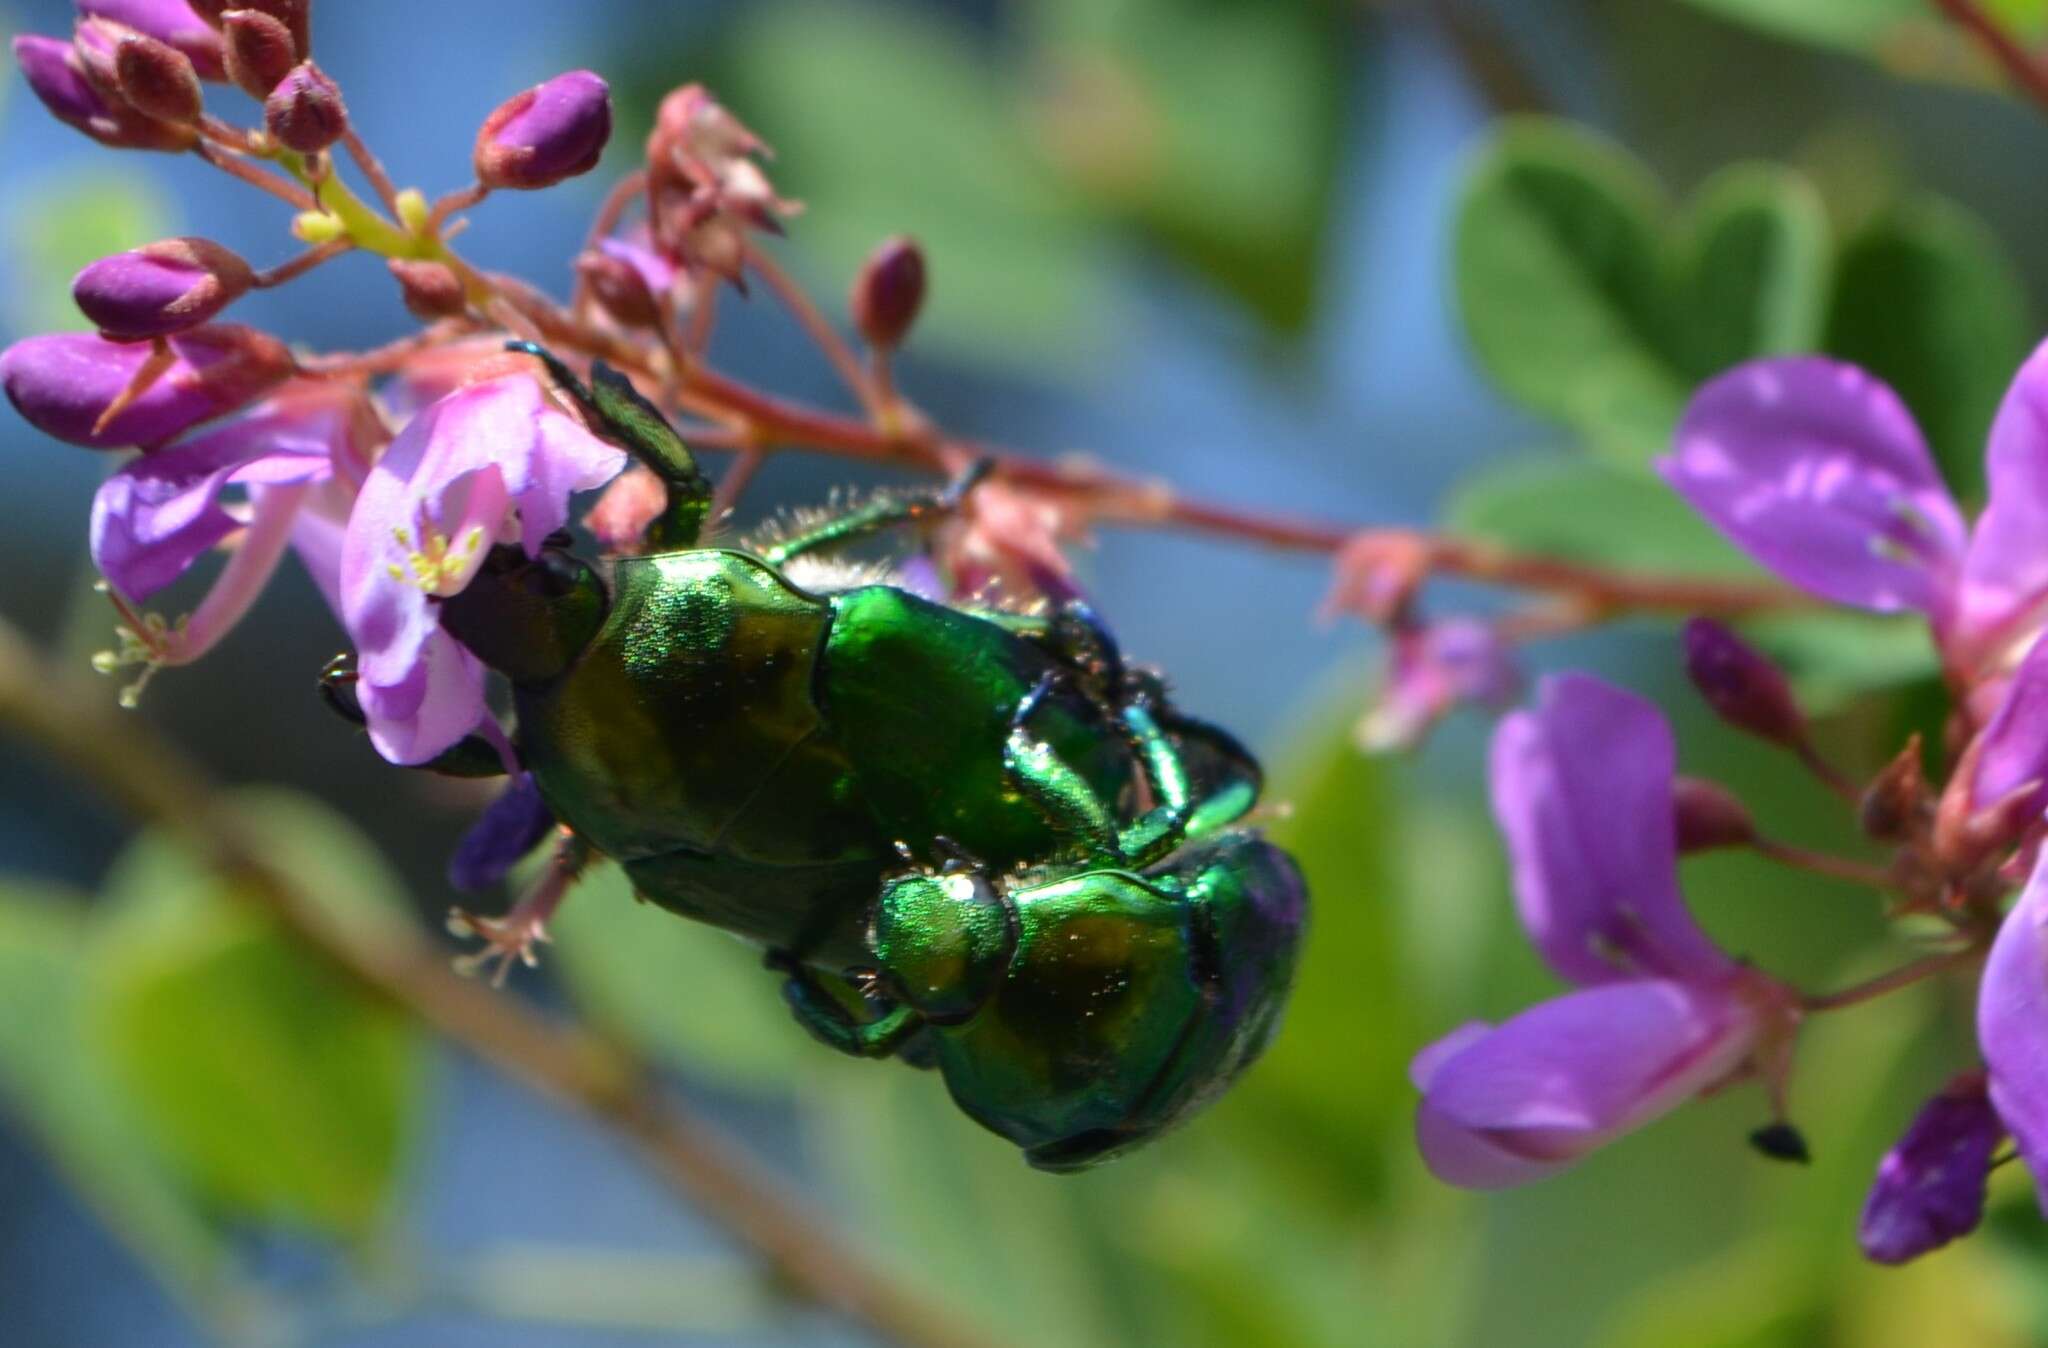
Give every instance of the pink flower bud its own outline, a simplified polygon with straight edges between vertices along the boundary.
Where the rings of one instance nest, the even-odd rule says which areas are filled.
[[[431,321],[461,314],[467,308],[467,298],[461,281],[452,269],[441,263],[417,260],[391,259],[386,265],[399,284],[403,300],[409,312],[418,317]]]
[[[300,154],[320,153],[336,142],[348,129],[348,118],[339,88],[310,60],[296,65],[266,98],[264,111],[267,130],[278,143]]]
[[[124,36],[115,48],[115,81],[121,97],[136,110],[156,120],[184,125],[197,124],[203,113],[203,94],[196,70],[188,57],[170,45],[138,33]]]
[[[582,253],[575,261],[577,273],[599,305],[614,320],[627,328],[650,328],[658,325],[662,318],[660,303],[642,271],[625,258],[609,251],[593,249]]]
[[[254,98],[265,99],[291,72],[301,59],[298,47],[286,25],[274,17],[254,10],[236,9],[226,13],[224,26],[226,74],[237,86]]]
[[[103,92],[87,77],[82,60],[72,43],[36,35],[24,35],[13,39],[12,51],[34,94],[57,119],[109,147],[179,152],[189,149],[198,136],[195,129],[149,118]]]
[[[224,72],[222,40],[185,0],[78,0],[77,7],[81,17],[111,20],[168,45],[187,56],[201,79],[220,81]]]
[[[47,435],[92,449],[158,445],[201,423],[239,409],[282,381],[292,371],[292,359],[281,342],[247,327],[222,325],[199,328],[164,339],[171,357],[167,367],[102,426],[98,424],[135,383],[155,354],[151,344],[113,342],[96,334],[64,333],[27,338],[0,353],[0,387],[23,417]]]
[[[230,250],[200,238],[175,238],[100,260],[83,269],[73,281],[73,296],[81,311],[111,339],[131,341],[170,335],[207,322],[251,287],[254,277],[246,263]]]
[[[901,343],[921,309],[927,288],[924,255],[914,239],[897,235],[880,244],[867,258],[853,285],[850,306],[854,325],[873,346],[884,350],[893,349]]]
[[[1678,777],[1673,781],[1673,792],[1677,848],[1683,854],[1746,845],[1756,838],[1753,817],[1739,799],[1718,784],[1696,778]]]
[[[1721,623],[1698,617],[1687,623],[1683,633],[1686,672],[1706,702],[1721,719],[1739,729],[1785,747],[1796,747],[1806,740],[1805,722],[1783,673],[1762,654]]]
[[[596,166],[612,130],[612,111],[607,84],[592,72],[580,70],[560,75],[503,103],[486,118],[476,142],[474,163],[478,181],[489,188],[539,189],[585,172]]]

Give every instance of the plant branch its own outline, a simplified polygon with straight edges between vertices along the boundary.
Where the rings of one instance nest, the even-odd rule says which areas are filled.
[[[230,812],[217,806],[213,786],[196,766],[137,719],[114,710],[99,689],[45,665],[12,628],[0,622],[0,723],[39,745],[55,760],[108,793],[139,818],[183,835],[250,902],[269,914],[285,931],[366,992],[397,1007],[515,1079],[586,1114],[633,1142],[652,1171],[761,1258],[783,1284],[808,1300],[858,1321],[888,1340],[918,1348],[984,1348],[990,1341],[909,1289],[828,1231],[750,1159],[678,1104],[637,1057],[591,1032],[550,1021],[452,971],[446,954],[406,927],[368,940],[305,896],[293,877],[270,865]]]
[[[1931,0],[1935,8],[1985,50],[2030,99],[2048,111],[2048,66],[2022,44],[1976,0]]]

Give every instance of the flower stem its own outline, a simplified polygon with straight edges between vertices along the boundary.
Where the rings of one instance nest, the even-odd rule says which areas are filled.
[[[2044,109],[2048,109],[2048,68],[1976,0],[1932,0],[1934,7],[1985,50],[2029,98]]]
[[[1981,956],[1982,946],[1974,944],[1958,949],[1924,957],[1866,981],[1832,993],[1809,995],[1802,999],[1801,1006],[1807,1012],[1818,1012],[1842,1009],[1872,1000],[1907,987]]]
[[[387,212],[396,217],[401,211],[396,187],[381,161],[370,149],[352,127],[343,133],[342,144],[372,187]]]
[[[193,146],[193,152],[212,166],[282,200],[300,211],[318,210],[318,204],[308,191],[271,172],[249,162],[240,156],[220,149],[203,139]]]
[[[881,1339],[918,1348],[987,1348],[993,1341],[908,1287],[831,1231],[747,1156],[660,1087],[650,1067],[622,1047],[587,1030],[559,1025],[454,973],[444,954],[408,926],[366,934],[359,926],[337,922],[289,875],[274,866],[228,811],[217,806],[212,782],[145,723],[115,713],[92,687],[38,659],[12,628],[0,622],[0,722],[42,747],[54,760],[104,790],[141,819],[182,835],[213,869],[235,881],[230,892],[268,913],[286,933],[370,995],[401,1010],[527,1086],[580,1110],[633,1144],[651,1170],[755,1253],[793,1293],[869,1327]]]
[[[774,293],[827,358],[847,387],[873,416],[880,404],[866,373],[851,348],[823,315],[804,289],[762,249],[748,246],[745,260]]]
[[[1868,863],[1802,848],[1760,836],[1750,842],[1753,849],[1768,859],[1789,867],[1875,889],[1886,890],[1896,888],[1896,881],[1889,869]]]
[[[221,572],[173,644],[162,655],[166,666],[189,665],[206,654],[242,619],[264,589],[289,545],[293,523],[309,487],[301,483],[271,487],[254,493],[251,522]]]

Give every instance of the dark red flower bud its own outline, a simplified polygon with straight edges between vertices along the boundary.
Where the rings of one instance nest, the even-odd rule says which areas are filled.
[[[1747,845],[1756,838],[1753,818],[1742,802],[1726,789],[1712,782],[1688,777],[1678,777],[1674,782],[1674,806],[1677,847],[1681,854]]]
[[[294,368],[289,351],[277,340],[247,327],[219,325],[199,328],[163,339],[164,361],[151,343],[116,343],[93,333],[58,333],[24,339],[0,354],[0,387],[25,420],[55,438],[96,449],[162,444],[200,423],[236,411],[282,382]],[[142,380],[156,362],[154,378]]]
[[[189,0],[203,20],[217,29],[225,29],[228,13],[239,10],[251,10],[263,13],[281,22],[292,35],[295,47],[303,60],[311,54],[310,27],[310,0]]]
[[[288,28],[273,16],[253,10],[237,9],[226,12],[223,33],[225,44],[225,68],[229,79],[250,96],[264,101],[301,60],[301,54]]]
[[[1762,654],[1721,623],[1697,617],[1686,624],[1683,635],[1687,675],[1714,712],[1731,725],[1781,746],[1796,747],[1806,740],[1806,723],[1783,673]]]
[[[612,111],[607,84],[592,72],[581,70],[560,75],[503,103],[486,118],[477,138],[473,160],[478,181],[487,187],[526,190],[543,188],[587,171],[597,164],[612,130]]]
[[[853,285],[850,306],[855,327],[876,347],[887,351],[899,345],[910,329],[922,306],[926,291],[926,271],[923,253],[914,239],[897,235],[885,241],[872,252],[860,270]]]
[[[1873,780],[1863,794],[1859,807],[1859,821],[1866,835],[1878,841],[1903,842],[1908,840],[1919,825],[1930,817],[1931,801],[1923,771],[1921,738],[1916,732],[1901,751]]]
[[[442,263],[419,260],[391,259],[386,265],[399,284],[403,300],[409,312],[429,322],[463,313],[467,307],[467,297],[461,280],[452,269]]]
[[[202,117],[204,97],[197,72],[189,58],[172,46],[144,35],[132,33],[123,37],[115,48],[115,78],[121,98],[138,111],[157,120],[184,125],[195,125]]]
[[[596,249],[584,251],[575,261],[576,270],[594,298],[610,317],[627,328],[650,328],[658,325],[662,318],[660,303],[641,271],[624,258]]]
[[[111,20],[168,45],[188,57],[200,79],[221,80],[224,71],[221,39],[186,0],[78,0],[77,9],[82,17]]]
[[[232,251],[201,238],[175,238],[99,260],[82,270],[73,282],[73,296],[81,311],[109,337],[118,340],[140,340],[183,331],[208,321],[248,290],[255,279],[250,267]]]
[[[295,66],[265,99],[265,118],[267,130],[278,143],[301,154],[319,153],[332,145],[348,130],[348,118],[339,88],[310,60]]]
[[[57,119],[109,147],[181,152],[190,148],[198,136],[195,128],[156,120],[129,107],[115,95],[96,86],[87,75],[76,44],[37,35],[15,37],[11,49],[34,94]]]

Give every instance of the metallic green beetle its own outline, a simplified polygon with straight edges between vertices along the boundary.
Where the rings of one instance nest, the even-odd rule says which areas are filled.
[[[1111,638],[1076,605],[1044,616],[940,604],[890,584],[793,580],[806,563],[883,529],[951,508],[960,491],[886,498],[812,523],[755,549],[700,546],[712,492],[680,438],[623,377],[599,363],[587,388],[545,351],[527,345],[593,424],[657,471],[670,495],[647,555],[619,559],[606,575],[562,550],[499,557],[442,610],[443,624],[513,685],[519,753],[557,819],[623,867],[644,898],[759,941],[793,980],[795,1003],[821,1009],[829,981],[880,971],[913,907],[897,873],[905,855],[931,878],[969,856],[981,883],[1018,922],[1014,944],[970,950],[980,976],[1005,968],[1002,992],[954,1009],[970,1017],[949,1028],[943,1007],[916,1013],[936,1029],[938,1060],[966,1112],[1024,1145],[1035,1163],[1067,1169],[1151,1135],[1228,1082],[1256,1050],[1285,993],[1293,948],[1248,982],[1237,975],[1228,938],[1240,914],[1301,893],[1286,858],[1251,834],[1224,831],[1257,800],[1258,766],[1228,734],[1173,711],[1148,676],[1125,671]],[[1087,930],[1127,956],[1119,1016],[1092,1018],[1054,996],[1028,1015],[1032,996],[1057,993]]]

